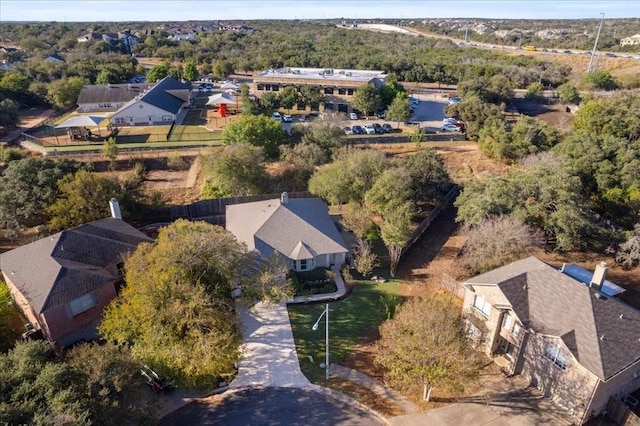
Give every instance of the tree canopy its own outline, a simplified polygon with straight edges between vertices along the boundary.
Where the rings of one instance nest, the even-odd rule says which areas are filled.
[[[204,173],[206,181],[202,193],[202,198],[218,198],[261,194],[266,188],[267,175],[264,166],[264,156],[262,148],[248,145],[241,144],[227,146],[223,150],[204,157]]]
[[[261,115],[244,115],[238,120],[234,121],[225,127],[222,133],[222,141],[225,145],[240,144],[247,144],[262,148],[267,156],[272,157],[278,153],[278,146],[283,143],[285,135],[280,123],[269,116]]]

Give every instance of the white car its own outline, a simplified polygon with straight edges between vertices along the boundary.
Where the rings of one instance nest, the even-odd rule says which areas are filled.
[[[363,127],[364,130],[366,134],[375,134],[376,132],[375,127],[371,124],[365,124]]]
[[[446,124],[440,128],[439,132],[460,132],[460,128],[457,126],[453,124]]]
[[[286,114],[284,115],[283,116],[283,121],[286,122],[292,122],[292,116],[290,114]]]
[[[355,112],[351,112],[349,115],[349,118],[352,120],[358,120],[358,116]]]
[[[272,117],[278,121],[281,122],[283,122],[283,118],[279,112],[273,112]]]

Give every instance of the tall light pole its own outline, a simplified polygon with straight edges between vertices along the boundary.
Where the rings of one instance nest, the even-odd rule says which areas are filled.
[[[589,63],[588,65],[587,72],[588,73],[592,71],[593,60],[594,60],[596,49],[598,44],[599,38],[603,24],[605,14],[601,13],[602,16],[600,24],[598,30],[596,38]]]
[[[318,329],[319,323],[322,317],[326,315],[325,321],[326,327],[325,356],[325,379],[329,381],[329,305],[327,302],[326,307],[312,327],[312,330],[315,331]]]

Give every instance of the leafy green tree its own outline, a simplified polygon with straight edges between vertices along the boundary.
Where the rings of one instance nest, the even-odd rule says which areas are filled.
[[[390,258],[390,275],[394,278],[402,251],[410,240],[411,234],[411,221],[413,208],[413,204],[408,201],[398,205],[387,205],[386,210],[383,216],[383,221],[380,227],[380,235],[388,251]]]
[[[21,92],[25,92],[29,90],[29,80],[26,76],[16,72],[8,72],[0,77],[0,93],[4,94],[11,97],[16,94]]]
[[[409,184],[412,191],[412,199],[419,201],[424,201],[428,202],[438,200],[444,196],[451,186],[451,182],[442,156],[438,154],[435,150],[428,148],[417,151],[416,154],[404,157],[397,161],[397,165],[408,172]]]
[[[278,95],[274,92],[266,92],[259,100],[260,105],[264,110],[271,111],[277,109],[280,105],[280,100]]]
[[[119,79],[117,75],[112,71],[110,69],[104,68],[103,68],[98,75],[96,79],[96,83],[97,85],[101,85],[114,84],[119,83]]]
[[[13,346],[14,342],[20,338],[20,332],[15,328],[16,320],[21,319],[20,314],[16,307],[8,287],[5,283],[0,280],[0,352],[5,353]]]
[[[102,152],[104,157],[110,161],[110,167],[113,168],[116,162],[118,153],[118,149],[115,138],[111,137],[104,142],[102,148]]]
[[[481,77],[465,80],[458,85],[457,91],[465,100],[470,97],[478,97],[482,102],[495,104],[508,103],[513,99],[514,95],[513,89],[508,78],[502,75],[496,75],[490,78]]]
[[[544,86],[539,82],[534,82],[529,85],[525,94],[525,98],[529,100],[533,100],[535,101],[539,100],[542,96],[544,90]]]
[[[464,334],[460,320],[460,311],[456,303],[440,298],[411,298],[406,302],[399,306],[394,317],[384,322],[380,327],[380,338],[375,362],[385,368],[385,378],[395,387],[406,390],[422,390],[423,399],[428,400],[432,389],[438,388],[444,391],[462,393],[465,387],[477,379],[483,360],[480,354],[473,350],[470,341]]]
[[[199,77],[198,69],[197,68],[196,61],[192,59],[188,59],[184,64],[183,69],[183,77],[185,80],[190,82],[197,81]]]
[[[20,118],[18,112],[19,108],[17,103],[10,99],[4,99],[0,101],[0,127],[4,127],[9,129],[13,129],[17,127],[19,123]]]
[[[47,97],[52,104],[58,108],[66,108],[75,105],[78,97],[83,86],[89,82],[85,79],[80,77],[70,77],[65,80],[58,80],[53,82],[49,85]]]
[[[125,194],[117,178],[108,177],[86,171],[81,170],[72,175],[65,175],[58,183],[60,194],[53,204],[45,209],[50,218],[48,226],[51,231],[58,231],[76,226],[109,216],[109,202],[112,198],[123,200]]]
[[[220,59],[216,61],[213,65],[212,72],[215,77],[222,79],[226,78],[230,75],[235,71],[233,63],[229,61]]]
[[[267,156],[272,157],[278,153],[278,147],[283,143],[285,134],[283,129],[280,123],[272,118],[264,115],[244,115],[238,120],[234,121],[225,127],[222,133],[222,141],[224,145],[241,144],[248,144],[262,148]]]
[[[576,87],[568,82],[561,85],[557,88],[558,97],[564,102],[568,103],[577,104],[580,102],[580,96],[578,91]]]
[[[356,109],[364,112],[366,116],[378,110],[381,104],[379,92],[373,84],[365,84],[365,85],[358,87],[355,92],[352,101],[352,106]]]
[[[601,71],[590,72],[585,74],[583,78],[583,84],[590,88],[611,91],[609,90],[614,90],[619,86],[615,80],[609,72],[600,70]]]
[[[76,161],[64,159],[55,161],[48,158],[29,157],[21,160],[10,162],[0,180],[0,228],[9,229],[16,231],[21,228],[33,226],[43,223],[46,218],[44,213],[45,207],[54,202],[59,197],[60,192],[56,184],[58,180],[67,175],[72,175],[80,169],[82,165]]]
[[[0,354],[0,422],[7,424],[89,424],[98,419],[92,417],[90,402],[83,396],[77,374],[66,364],[55,360],[48,342],[40,341],[17,342],[14,348],[6,354]]]
[[[306,142],[302,142],[293,146],[281,145],[280,148],[281,155],[280,157],[282,162],[290,167],[294,175],[294,179],[300,188],[307,188],[309,179],[317,167],[324,164],[328,161],[328,156],[324,150],[316,144]]]
[[[324,99],[324,94],[321,93],[319,88],[315,86],[307,85],[302,85],[300,88],[300,100],[303,104],[312,108],[317,107]]]
[[[248,84],[244,83],[240,83],[240,88],[242,103],[242,115],[251,115],[253,108],[253,103],[249,95],[250,88]]]
[[[147,73],[146,78],[149,83],[153,83],[163,79],[169,74],[169,66],[166,64],[160,64],[152,67]]]
[[[385,217],[392,214],[392,210],[406,201],[410,201],[412,197],[411,180],[409,172],[405,168],[399,167],[386,169],[375,181],[371,188],[366,193],[364,199],[368,210],[375,214]]]
[[[204,157],[204,173],[206,177],[206,182],[203,189],[202,197],[206,199],[260,194],[264,192],[268,178],[263,164],[264,156],[261,148],[242,144],[226,146],[222,151]]]
[[[586,135],[598,135],[600,136],[609,135],[634,141],[640,140],[640,97],[627,94],[620,94],[605,98],[599,98],[587,101],[580,108],[575,115],[574,129],[577,131]]]
[[[465,123],[466,129],[466,134],[470,139],[477,140],[479,136],[480,131],[487,123],[495,121],[504,121],[504,109],[500,106],[489,103],[482,102],[478,97],[473,96],[467,97],[462,102],[451,105],[446,108],[446,114],[459,117]]]
[[[279,97],[280,105],[286,109],[290,112],[291,108],[298,103],[299,97],[297,92],[294,86],[286,86],[281,90]]]
[[[318,145],[328,156],[337,149],[343,147],[347,141],[343,128],[343,118],[342,114],[331,112],[326,112],[320,117],[311,122],[304,130],[302,141],[308,143]]]
[[[125,263],[127,284],[118,298],[107,307],[99,330],[103,337],[120,345],[130,345],[133,359],[146,364],[182,385],[193,388],[211,388],[219,377],[229,378],[233,374],[234,364],[238,358],[241,338],[237,324],[231,292],[233,283],[237,282],[240,266],[244,258],[244,248],[223,228],[205,223],[179,220],[161,229],[155,244],[142,244]]]
[[[411,117],[410,107],[410,103],[408,97],[405,92],[399,92],[393,100],[387,110],[386,115],[386,119],[397,122],[398,129],[401,122],[405,122]]]
[[[339,205],[349,202],[363,203],[365,194],[373,185],[376,180],[388,166],[385,156],[380,152],[372,150],[360,150],[343,148],[334,155],[335,161],[317,170],[312,176],[309,182],[309,191],[335,205]]]

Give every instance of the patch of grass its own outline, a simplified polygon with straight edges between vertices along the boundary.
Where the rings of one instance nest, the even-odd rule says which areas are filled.
[[[380,284],[364,281],[359,281],[352,284],[350,294],[341,301],[329,303],[329,330],[330,362],[339,363],[352,353],[358,342],[364,337],[377,334],[379,325],[395,310],[395,306],[402,301],[397,295],[397,283],[392,281],[384,284]],[[320,322],[319,330],[313,331],[312,326],[325,308],[325,304],[314,304],[312,305],[289,305],[288,307],[294,338],[302,372],[314,383],[325,384],[324,370],[318,366],[325,358],[324,317]],[[313,357],[313,362],[310,361],[309,356]]]

